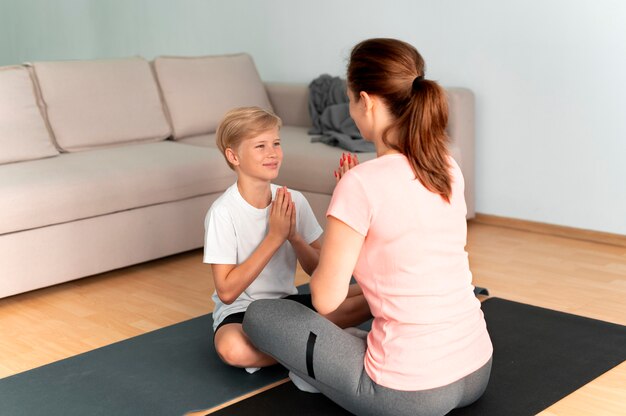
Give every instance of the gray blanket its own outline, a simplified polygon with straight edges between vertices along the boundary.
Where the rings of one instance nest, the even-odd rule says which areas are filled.
[[[346,81],[338,77],[333,77],[324,73],[309,84],[309,110],[313,126],[308,133],[319,136],[311,138],[311,142],[320,142],[345,149],[351,152],[372,152],[376,150],[373,144],[364,140],[349,114],[349,101],[346,91]]]

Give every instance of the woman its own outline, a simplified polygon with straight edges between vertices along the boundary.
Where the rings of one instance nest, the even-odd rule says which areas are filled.
[[[486,388],[491,368],[492,346],[479,302],[474,295],[466,250],[466,210],[463,178],[458,165],[448,153],[446,129],[448,114],[445,92],[435,82],[424,78],[424,62],[417,50],[407,43],[392,39],[369,39],[355,46],[351,54],[347,76],[351,115],[363,136],[375,145],[378,158],[361,164],[343,163],[335,174],[339,179],[327,212],[327,229],[318,267],[310,279],[313,304],[321,316],[333,312],[345,298],[353,274],[362,289],[374,319],[366,340],[340,329],[318,314],[290,301],[259,301],[251,304],[243,328],[257,347],[273,356],[295,374],[348,410],[359,415],[443,415],[455,408],[469,405],[480,397]]]

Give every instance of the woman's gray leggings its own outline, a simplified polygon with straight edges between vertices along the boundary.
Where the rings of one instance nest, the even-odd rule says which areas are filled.
[[[276,299],[255,301],[248,307],[243,324],[244,331],[260,350],[272,356],[283,365],[342,407],[357,415],[412,415],[443,415],[455,408],[470,405],[482,395],[488,383],[491,369],[491,360],[478,370],[462,379],[448,385],[428,390],[414,391],[400,391],[381,386],[372,381],[364,369],[364,357],[366,349],[366,340],[350,334],[318,314],[302,305],[289,300]]]

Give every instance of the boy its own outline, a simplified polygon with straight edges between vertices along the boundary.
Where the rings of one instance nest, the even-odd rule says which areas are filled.
[[[245,367],[249,372],[276,363],[274,359],[255,348],[248,339],[242,328],[243,317],[249,304],[256,299],[289,298],[313,309],[310,295],[298,295],[294,283],[296,260],[310,276],[317,265],[319,258],[321,229],[308,203],[301,193],[270,183],[277,177],[283,157],[279,135],[282,120],[272,113],[257,107],[236,108],[225,115],[217,131],[216,143],[229,165],[237,174],[237,182],[213,203],[205,219],[206,228],[204,262],[211,264],[216,290],[212,297],[216,306],[213,314],[215,335],[214,342],[217,353],[224,362],[232,366]],[[354,325],[367,319],[369,312],[363,313],[366,304],[359,287],[350,288],[350,299],[328,318],[342,326]]]

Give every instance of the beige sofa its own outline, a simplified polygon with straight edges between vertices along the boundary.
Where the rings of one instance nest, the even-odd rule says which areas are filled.
[[[249,54],[192,58],[160,57],[151,62],[141,58],[85,61],[41,62],[0,68],[0,298],[201,247],[203,243],[203,220],[208,207],[236,178],[214,146],[215,131],[221,117],[230,108],[243,105],[256,105],[271,108],[281,116],[285,124],[281,134],[285,158],[277,183],[302,191],[307,196],[320,222],[324,223],[324,213],[334,186],[333,171],[343,150],[311,142],[307,132],[310,122],[307,106],[307,86],[262,82]],[[469,217],[473,216],[474,105],[472,92],[464,89],[449,88],[451,114],[449,130],[452,139],[452,150],[465,175]],[[374,154],[362,154],[361,161],[373,158]]]

